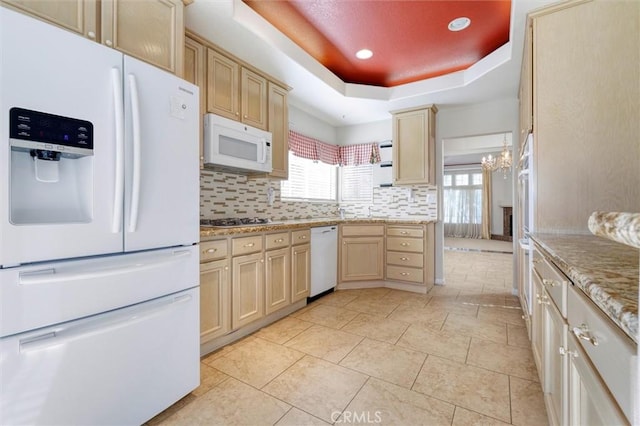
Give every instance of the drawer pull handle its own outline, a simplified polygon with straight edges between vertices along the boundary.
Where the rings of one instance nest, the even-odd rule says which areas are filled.
[[[409,243],[404,242],[400,244],[402,245],[400,246],[406,247],[410,245]]]
[[[537,295],[538,303],[540,305],[549,305],[548,298],[546,295],[544,296]]]
[[[217,251],[217,249],[215,248],[210,248],[206,250],[206,253],[213,253]]]
[[[303,235],[298,238],[300,239],[305,239],[308,237],[305,235]]]
[[[245,244],[244,247],[252,247],[256,244],[254,243],[247,243],[249,244]]]
[[[401,257],[400,260],[404,261],[408,261],[409,259],[406,257]]]
[[[578,357],[578,353],[575,351],[571,351],[563,347],[559,347],[558,351],[561,356],[569,356],[574,358]]]
[[[407,272],[406,272],[402,272],[401,275],[403,276],[407,276],[411,274]]]
[[[407,235],[409,233],[406,231],[401,231],[402,236],[403,235]]]
[[[572,331],[577,338],[583,340],[589,341],[593,346],[598,346],[599,342],[597,338],[592,335],[587,325],[583,323],[578,327],[573,327]]]
[[[541,262],[541,259],[536,259],[532,261],[534,264],[537,264]]]
[[[544,284],[551,287],[555,287],[560,285],[561,283],[555,280],[543,278],[543,284]]]
[[[275,243],[279,243],[284,241],[284,239],[282,238],[281,238],[274,240]]]

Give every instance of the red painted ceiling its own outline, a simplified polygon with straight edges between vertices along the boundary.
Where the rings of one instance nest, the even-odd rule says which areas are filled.
[[[407,1],[367,0],[242,0],[250,7],[345,82],[390,87],[446,74],[466,69],[507,42],[509,37],[511,0],[421,0]],[[469,17],[472,24],[464,31],[452,32],[447,29],[449,22],[458,17]],[[372,50],[374,54],[371,59],[362,60],[355,58],[355,52],[364,48]]]

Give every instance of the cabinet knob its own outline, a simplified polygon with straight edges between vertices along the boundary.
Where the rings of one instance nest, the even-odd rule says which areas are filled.
[[[249,244],[245,244],[244,247],[249,247],[249,248],[254,246],[256,244],[254,243],[247,243]]]
[[[406,231],[401,231],[402,236],[403,235],[407,235],[409,233]]]
[[[106,40],[105,43],[106,45],[111,47],[113,44],[111,40]]]
[[[543,284],[544,284],[551,287],[555,287],[560,285],[561,283],[555,280],[543,278]]]
[[[91,31],[90,30],[87,34],[88,38],[93,39],[95,39],[96,35],[95,32]]]
[[[284,241],[284,240],[283,238],[279,238],[279,239],[274,240],[274,242],[279,243]]]
[[[406,272],[402,272],[401,275],[403,276],[407,276],[411,274],[407,272]]]
[[[300,235],[300,239],[304,239],[303,240],[307,238],[306,235],[302,235],[301,237]]]
[[[400,246],[406,247],[410,245],[409,243],[404,242],[400,244],[402,245]]]
[[[223,269],[228,270],[229,270],[229,267],[227,266]]]
[[[261,259],[260,262],[263,263],[264,263],[264,259]]]
[[[406,257],[401,257],[400,260],[405,261],[410,260]]]
[[[598,346],[599,342],[597,338],[591,334],[590,329],[589,331],[588,325],[583,323],[578,327],[573,327],[572,332],[578,339],[588,341],[594,346]]]

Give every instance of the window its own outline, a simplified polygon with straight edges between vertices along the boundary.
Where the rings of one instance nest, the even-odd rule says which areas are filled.
[[[367,163],[366,165],[350,166],[344,166],[340,168],[340,201],[344,202],[369,203],[373,202],[373,165]]]
[[[476,238],[480,238],[481,234],[482,214],[482,173],[475,170],[454,170],[445,172],[443,184],[444,218],[444,228],[445,236]]]
[[[337,167],[320,162],[302,158],[295,156],[290,150],[289,155],[289,180],[281,182],[281,195],[282,199],[321,201],[329,201],[334,202],[337,200],[336,193],[336,183]]]

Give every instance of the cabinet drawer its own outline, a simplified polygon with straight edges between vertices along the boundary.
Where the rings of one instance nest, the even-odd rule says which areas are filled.
[[[289,246],[290,242],[290,236],[289,232],[284,232],[280,233],[268,234],[265,237],[265,244],[266,250],[281,248]]]
[[[294,245],[306,243],[309,243],[311,234],[310,233],[310,229],[303,229],[305,230],[301,230],[293,231],[291,233],[291,244]]]
[[[232,239],[232,255],[235,256],[258,252],[261,251],[263,246],[262,241],[262,235],[253,236],[237,238]]]
[[[341,231],[342,236],[375,236],[384,235],[384,225],[343,225]]]
[[[635,369],[636,347],[630,339],[620,331],[618,327],[595,306],[580,289],[572,285],[568,292],[568,322],[569,332],[575,336],[583,350],[587,353],[589,358],[627,417],[632,419],[631,390],[637,379],[632,376]]]
[[[541,258],[540,262],[534,264],[533,270],[539,277],[544,287],[563,317],[567,318],[567,288],[569,284],[567,279],[562,272],[558,271],[546,258]],[[538,251],[534,251],[534,261],[537,260],[535,255]]]
[[[424,265],[424,258],[422,254],[418,254],[408,253],[399,252],[387,251],[386,256],[386,263],[389,265],[394,265],[415,267],[422,268]]]
[[[424,238],[424,231],[422,227],[407,227],[391,226],[387,226],[387,236],[411,237],[418,238]]]
[[[424,247],[424,240],[415,238],[395,237],[387,237],[387,250],[394,251],[398,251],[419,253],[423,253]]]
[[[408,281],[418,283],[423,283],[423,269],[417,268],[411,268],[399,266],[387,265],[387,279],[393,280]]]
[[[209,261],[216,259],[220,259],[226,257],[228,253],[228,249],[227,240],[208,241],[200,243],[200,261],[201,263]]]

